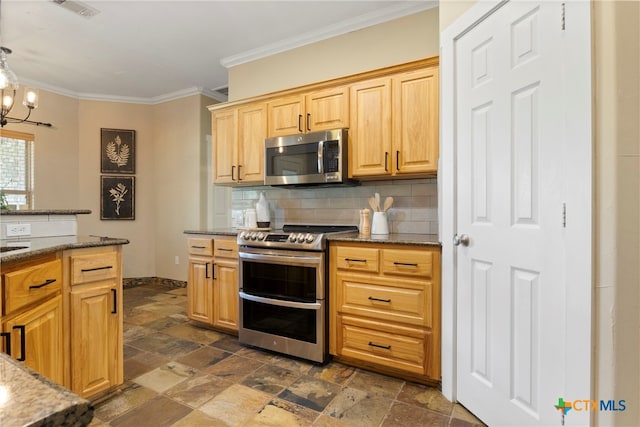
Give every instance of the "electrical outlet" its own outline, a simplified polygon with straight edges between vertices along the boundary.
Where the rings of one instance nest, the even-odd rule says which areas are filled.
[[[179,265],[179,256],[176,255],[175,258],[175,264],[178,265]]]
[[[19,223],[17,224],[6,224],[6,233],[7,237],[24,236],[29,236],[31,233],[31,225],[26,223],[24,224]]]

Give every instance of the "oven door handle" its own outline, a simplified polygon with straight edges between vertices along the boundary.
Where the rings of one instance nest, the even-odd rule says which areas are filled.
[[[243,292],[239,292],[239,298],[255,302],[273,305],[291,308],[308,309],[318,310],[323,306],[319,303],[303,303],[291,301],[271,299],[248,294]]]
[[[319,263],[321,258],[318,256],[309,256],[287,255],[280,254],[276,255],[262,253],[258,254],[254,253],[240,252],[239,257],[243,259],[248,259],[262,261],[270,261],[283,262],[288,261],[293,263],[300,262],[308,262]]]

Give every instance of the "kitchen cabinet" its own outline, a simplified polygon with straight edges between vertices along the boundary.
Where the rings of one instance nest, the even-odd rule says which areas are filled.
[[[212,124],[213,146],[212,152],[213,180],[214,184],[262,184],[264,180],[263,172],[264,168],[264,140],[267,136],[267,112],[266,103],[258,102],[216,110],[212,114]]]
[[[354,83],[350,88],[351,118],[349,153],[350,169],[350,177],[364,179],[368,178],[415,177],[437,174],[439,134],[439,82],[438,67],[434,65],[426,68],[404,72]]]
[[[189,238],[189,268],[187,288],[188,311],[188,318],[230,332],[237,333],[238,327],[238,250],[235,237],[227,236],[217,236],[213,238]]]
[[[62,265],[59,258],[45,261],[38,260],[27,263],[19,263],[14,266],[3,266],[2,285],[2,292],[4,303],[4,309],[1,322],[2,328],[2,350],[31,368],[59,384],[64,384],[63,320],[62,289]]]
[[[83,397],[95,396],[123,383],[123,301],[121,247],[112,246],[64,251],[69,279],[68,301],[69,309],[70,389]]]
[[[440,379],[440,249],[432,247],[403,245],[338,242],[330,245],[330,352],[344,362],[376,369],[382,372],[428,383],[437,383]]]
[[[347,85],[314,91],[309,93],[296,94],[271,100],[268,104],[268,137],[281,136],[349,127],[349,91]]]
[[[187,289],[187,314],[190,319],[209,324],[213,324],[213,277],[211,272],[213,268],[213,239],[189,238],[188,243],[189,259]]]
[[[224,237],[214,239],[214,295],[213,326],[233,331],[237,333],[238,329],[238,315],[239,311],[238,306],[238,248],[235,238]]]

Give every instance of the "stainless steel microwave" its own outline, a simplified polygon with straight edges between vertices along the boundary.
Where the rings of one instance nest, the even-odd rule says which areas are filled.
[[[347,173],[348,162],[347,153],[348,133],[347,129],[332,130],[269,138],[265,139],[265,185],[278,186],[345,184],[351,184]]]

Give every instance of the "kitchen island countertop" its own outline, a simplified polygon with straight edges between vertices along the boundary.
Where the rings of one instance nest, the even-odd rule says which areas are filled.
[[[82,398],[12,359],[5,354],[0,353],[0,425],[7,426],[41,426],[88,425],[93,417],[94,408],[90,401]]]
[[[0,215],[13,216],[25,216],[36,215],[40,216],[45,215],[70,215],[87,214],[91,214],[91,210],[85,209],[50,209],[28,210],[8,210],[4,209],[0,211]]]
[[[10,247],[20,247],[20,249],[5,251],[0,254],[0,262],[3,263],[28,260],[28,259],[39,255],[43,255],[63,250],[94,247],[129,244],[129,240],[121,238],[116,238],[97,236],[77,236],[62,236],[15,239],[4,239],[0,240],[0,245],[3,249]]]

